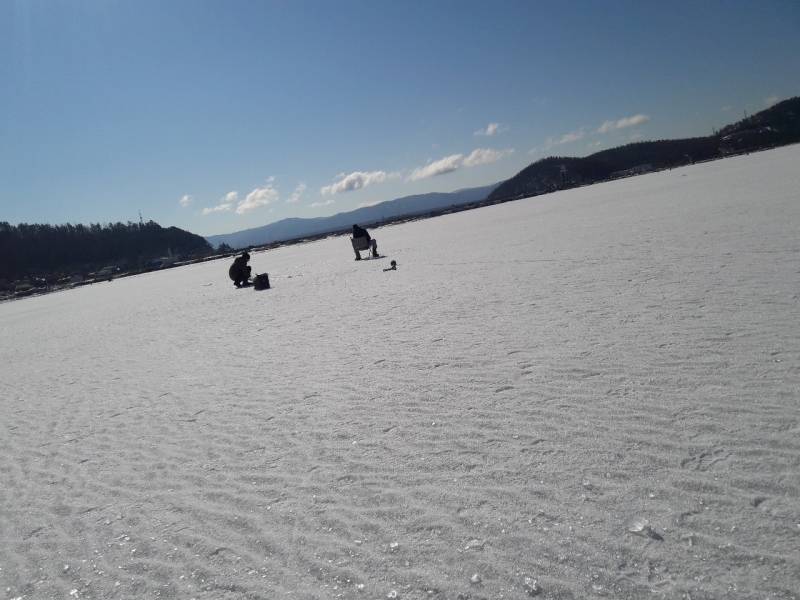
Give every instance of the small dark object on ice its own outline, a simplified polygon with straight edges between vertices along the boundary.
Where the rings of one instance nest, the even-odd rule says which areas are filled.
[[[398,269],[397,268],[397,264],[395,260],[391,260],[389,268],[383,269],[384,272],[394,270]]]
[[[640,517],[637,517],[630,520],[627,524],[627,530],[628,532],[639,536],[653,539],[657,541],[664,541],[663,536],[653,529],[648,520]]]
[[[255,290],[261,290],[270,289],[270,285],[269,278],[267,272],[262,274],[257,274],[253,281],[253,286]]]

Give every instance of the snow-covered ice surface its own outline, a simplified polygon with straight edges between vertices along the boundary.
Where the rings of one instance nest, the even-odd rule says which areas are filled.
[[[44,598],[404,598],[797,598],[800,573],[800,146],[794,146],[376,230],[384,260],[354,262],[348,239],[341,237],[252,255],[254,271],[269,271],[273,290],[234,289],[227,278],[227,262],[199,264],[0,305],[0,598]],[[382,272],[391,257],[398,261],[398,271]]]

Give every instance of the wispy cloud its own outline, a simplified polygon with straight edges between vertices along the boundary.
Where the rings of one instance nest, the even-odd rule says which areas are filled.
[[[733,108],[733,107],[729,105],[725,105],[721,107],[721,110],[724,112],[729,112],[734,109]]]
[[[500,123],[493,122],[488,124],[485,128],[480,129],[474,132],[474,135],[479,136],[494,136],[495,134],[503,132],[507,130],[507,127],[501,127]]]
[[[766,108],[769,108],[781,101],[781,97],[773,95],[768,97],[764,99],[764,104]]]
[[[388,179],[397,176],[397,174],[380,171],[372,171],[368,172],[356,171],[348,174],[340,173],[336,178],[338,181],[330,185],[322,187],[320,191],[322,195],[331,195],[361,189],[370,185],[384,182]]]
[[[241,201],[237,205],[235,212],[240,215],[250,212],[277,200],[279,196],[277,190],[273,187],[274,177],[270,177],[265,186],[255,188]]]
[[[332,204],[336,201],[332,198],[329,199],[324,201],[315,202],[309,205],[313,208],[327,206]]]
[[[497,150],[489,148],[484,149],[480,148],[474,150],[467,156],[463,159],[463,166],[470,167],[496,162],[504,157],[513,153],[514,149]]]
[[[464,157],[463,154],[454,154],[429,163],[422,167],[416,167],[407,179],[411,181],[415,181],[452,172],[459,168]]]
[[[362,208],[374,206],[384,201],[382,200],[375,200],[371,201],[365,202],[359,204],[356,208]]]
[[[604,134],[616,130],[639,125],[649,121],[650,117],[643,114],[638,114],[616,120],[607,120],[597,129],[597,133]]]
[[[573,142],[577,141],[581,139],[585,136],[585,131],[582,129],[576,131],[565,134],[559,139],[556,142],[556,144],[564,144]]]
[[[218,212],[227,212],[232,210],[233,205],[229,204],[220,204],[213,207],[206,207],[202,209],[202,215],[207,215],[212,214]]]
[[[307,188],[306,184],[301,182],[297,185],[295,189],[289,196],[286,201],[288,203],[295,203],[299,202],[304,192]]]
[[[216,213],[235,211],[237,215],[242,215],[267,205],[278,199],[279,195],[273,184],[275,177],[269,177],[264,186],[257,187],[247,194],[244,199],[239,200],[239,195],[237,191],[228,192],[215,206],[202,208],[201,215],[208,215]]]
[[[559,137],[548,137],[544,144],[544,149],[545,151],[554,146],[579,141],[585,137],[585,131],[582,127],[581,129],[564,134]],[[531,152],[537,151],[534,148]]]
[[[409,181],[416,181],[453,172],[461,168],[468,168],[495,162],[514,152],[513,149],[498,150],[489,148],[477,148],[467,155],[461,154],[453,154],[431,162],[424,166],[413,169],[407,179]]]
[[[207,207],[202,209],[202,215],[207,215],[219,212],[227,212],[233,210],[235,204],[238,200],[238,191],[231,191],[224,196],[216,206],[212,207]]]
[[[180,206],[181,206],[185,208],[189,206],[190,206],[193,201],[193,197],[192,196],[187,194],[182,196],[179,201]]]

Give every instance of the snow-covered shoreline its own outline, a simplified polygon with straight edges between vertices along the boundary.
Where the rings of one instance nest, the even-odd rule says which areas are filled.
[[[10,598],[387,598],[523,598],[535,593],[544,598],[794,598],[800,586],[800,237],[800,148],[794,146],[380,229],[375,234],[387,259],[356,263],[345,237],[253,254],[253,270],[270,272],[271,291],[235,290],[226,277],[227,262],[204,263],[0,305],[0,591]],[[383,272],[390,258],[398,260],[398,271]]]

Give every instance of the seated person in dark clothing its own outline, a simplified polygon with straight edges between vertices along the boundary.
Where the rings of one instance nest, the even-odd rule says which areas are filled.
[[[359,238],[366,238],[371,249],[373,258],[378,258],[377,244],[376,240],[372,239],[367,230],[354,223],[352,235],[354,241]],[[361,260],[360,250],[354,248],[356,256],[356,260]]]
[[[248,283],[251,275],[251,267],[246,263],[249,261],[250,257],[247,252],[243,252],[243,254],[237,257],[229,269],[229,276],[236,287],[240,287],[243,285]]]
[[[353,238],[366,237],[369,241],[371,238],[367,230],[361,227],[354,223],[353,228]]]

